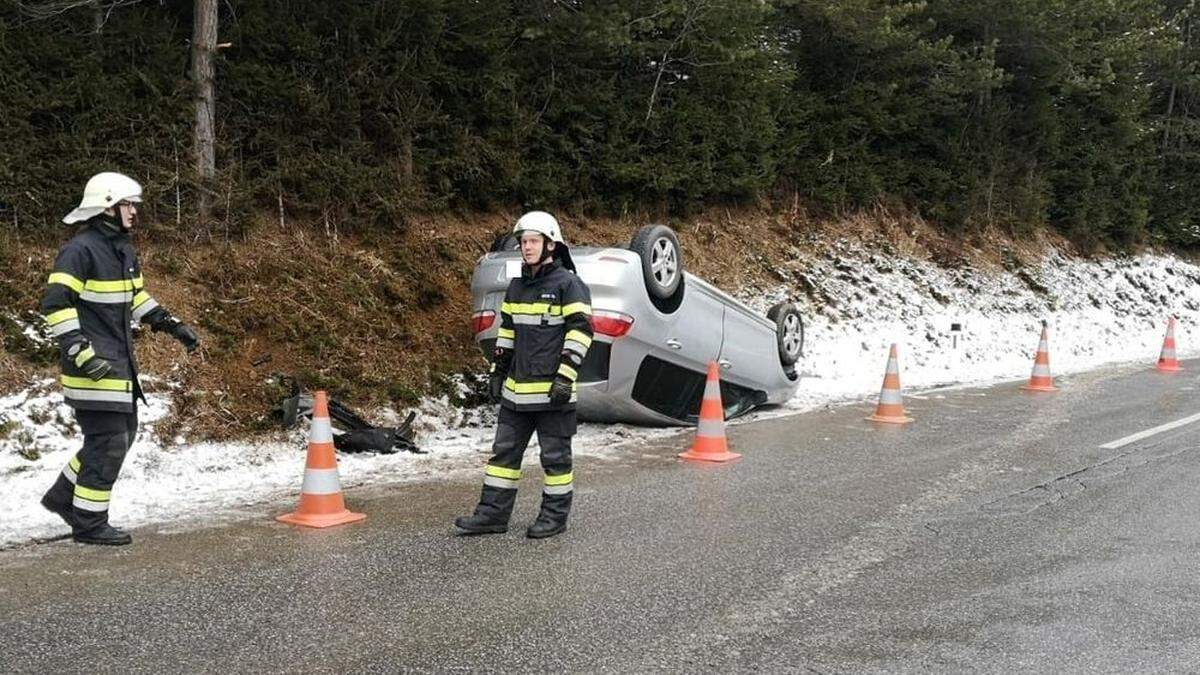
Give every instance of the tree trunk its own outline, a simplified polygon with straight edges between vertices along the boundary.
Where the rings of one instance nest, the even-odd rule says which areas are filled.
[[[1163,154],[1167,151],[1170,138],[1171,122],[1175,106],[1178,87],[1177,79],[1189,54],[1192,26],[1191,13],[1194,9],[1195,1],[1189,3],[1187,19],[1185,19],[1184,36],[1184,41],[1176,62],[1176,69],[1172,76],[1173,80],[1170,91],[1164,123],[1162,146]]]
[[[105,20],[104,12],[99,0],[91,0],[91,6],[93,21],[93,33],[98,34],[102,31]]]
[[[216,50],[218,21],[217,0],[194,0],[194,27],[192,45],[192,77],[195,89],[194,157],[198,180],[199,212],[201,223],[207,224],[210,214],[210,184],[215,175],[215,162],[214,57]]]
[[[400,162],[401,175],[403,186],[406,188],[412,185],[414,170],[413,141],[413,132],[411,128],[405,128],[401,135]]]

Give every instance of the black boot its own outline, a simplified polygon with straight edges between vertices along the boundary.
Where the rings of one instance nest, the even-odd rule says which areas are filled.
[[[113,546],[129,545],[132,541],[132,537],[126,532],[106,523],[90,530],[75,533],[73,539],[78,543]]]
[[[73,531],[79,528],[73,513],[73,508],[70,502],[60,502],[53,499],[49,491],[42,498],[40,503],[44,508],[60,517]]]
[[[477,514],[470,516],[456,518],[455,525],[466,534],[482,534],[503,533],[507,532],[508,526],[507,521],[503,521],[495,519],[486,515]]]
[[[565,519],[558,520],[551,518],[539,515],[538,519],[526,530],[527,537],[535,539],[545,538],[553,536],[565,531],[567,523]]]
[[[509,519],[515,502],[516,490],[493,487],[485,484],[482,488],[480,499],[472,515],[455,519],[455,525],[466,534],[480,534],[503,533],[507,531]]]
[[[563,532],[566,528],[572,501],[572,492],[564,495],[552,495],[544,494],[539,514],[536,520],[527,530],[527,537],[537,539],[550,537]]]

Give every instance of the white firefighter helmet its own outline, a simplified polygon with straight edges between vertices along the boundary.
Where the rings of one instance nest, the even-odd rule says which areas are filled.
[[[524,231],[532,231],[540,233],[558,244],[565,244],[558,221],[550,214],[543,211],[531,211],[520,217],[514,226],[513,232],[519,235]]]
[[[572,271],[576,270],[567,245],[562,236],[561,229],[557,220],[549,213],[542,211],[530,211],[519,218],[513,227],[513,233],[519,236],[522,232],[529,231],[538,232],[557,244],[552,256],[561,261],[564,267]]]
[[[64,223],[71,224],[89,219],[109,208],[113,208],[121,201],[140,202],[142,191],[141,185],[128,176],[113,172],[101,172],[90,178],[85,186],[83,196],[79,205],[62,219]]]

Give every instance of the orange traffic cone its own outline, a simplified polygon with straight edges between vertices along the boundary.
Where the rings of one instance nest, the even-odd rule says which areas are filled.
[[[1049,364],[1048,341],[1048,328],[1044,325],[1029,382],[1020,388],[1025,390],[1043,392],[1052,392],[1059,390],[1054,386]]]
[[[898,363],[898,346],[894,343],[891,347],[876,412],[865,419],[876,422],[896,424],[906,424],[914,420],[906,416],[903,408]]]
[[[306,464],[298,508],[294,512],[276,517],[280,522],[319,528],[354,522],[365,519],[365,514],[347,511],[342,497],[325,391],[319,391],[315,393]]]
[[[716,363],[710,361],[704,395],[700,409],[698,427],[692,449],[677,455],[686,460],[712,462],[724,462],[738,459],[742,455],[728,451],[724,425],[724,414],[720,391],[719,371]]]
[[[1173,316],[1169,320],[1167,331],[1160,356],[1156,368],[1161,372],[1178,372],[1182,370],[1176,357],[1175,326],[1175,320]]]

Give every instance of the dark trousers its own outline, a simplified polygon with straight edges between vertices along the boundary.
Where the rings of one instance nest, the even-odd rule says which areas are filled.
[[[560,411],[517,412],[502,406],[497,425],[492,457],[487,463],[480,501],[474,513],[507,523],[515,502],[523,456],[532,434],[536,429],[541,450],[540,457],[544,475],[541,517],[565,522],[571,508],[573,488],[571,441],[576,429],[576,414],[574,410]]]
[[[111,490],[117,478],[126,455],[137,434],[137,409],[132,413],[120,413],[76,410],[76,418],[84,437],[82,448],[67,464],[45,496],[45,501],[63,508],[70,506],[72,526],[77,533],[94,529],[107,523]]]

